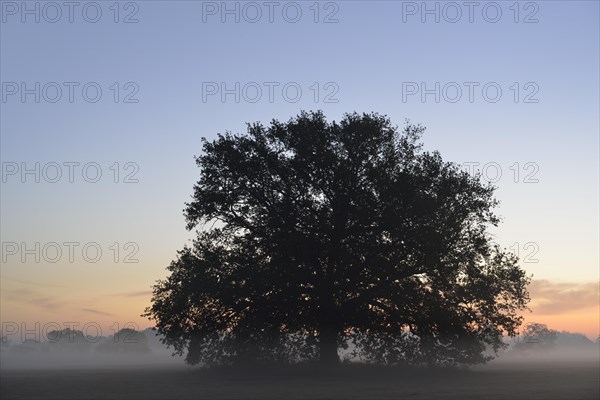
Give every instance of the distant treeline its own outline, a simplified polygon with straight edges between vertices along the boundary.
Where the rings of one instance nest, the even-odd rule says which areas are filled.
[[[125,328],[108,337],[85,335],[82,331],[69,328],[61,330],[54,330],[49,332],[43,337],[38,338],[2,337],[1,343],[3,351],[25,354],[30,353],[59,352],[92,352],[110,354],[145,354],[152,353],[153,349],[160,348],[164,350],[165,346],[161,343],[154,330],[148,329],[141,331]]]

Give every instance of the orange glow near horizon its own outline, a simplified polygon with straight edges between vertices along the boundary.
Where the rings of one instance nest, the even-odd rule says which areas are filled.
[[[594,341],[600,337],[600,308],[596,307],[562,314],[552,315],[537,315],[533,312],[523,316],[525,317],[524,324],[534,322],[545,324],[551,329],[558,331],[566,331],[574,333],[581,333],[587,336],[590,340]]]
[[[6,287],[3,288],[1,301],[3,329],[7,323],[16,323],[20,328],[24,323],[24,329],[41,330],[45,325],[56,329],[56,324],[66,327],[73,323],[80,329],[87,325],[88,334],[95,335],[97,326],[101,327],[101,335],[107,336],[124,327],[143,329],[153,326],[152,322],[141,315],[150,304],[151,293],[142,291],[125,293],[118,295],[98,297],[94,302],[82,302],[82,297],[76,296],[61,297],[59,293],[44,293],[45,297],[39,300],[52,299],[53,303],[43,304],[35,301],[36,297],[27,298],[28,290],[24,287],[16,287],[6,291]],[[600,333],[600,306],[597,301],[597,287],[595,283],[578,285],[538,281],[531,286],[532,300],[529,306],[532,312],[523,313],[524,323],[535,322],[546,324],[551,329],[585,334],[590,340],[596,340]],[[572,307],[559,301],[573,301]],[[564,300],[565,292],[570,296]],[[40,328],[36,328],[36,323],[40,323]],[[24,296],[16,297],[19,292]],[[40,292],[35,295],[41,296]]]

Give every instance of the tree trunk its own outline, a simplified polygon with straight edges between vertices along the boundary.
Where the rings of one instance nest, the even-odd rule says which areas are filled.
[[[332,290],[328,288],[321,294],[320,302],[319,317],[319,357],[321,365],[330,366],[339,365],[338,344],[339,322],[338,324],[339,313],[335,306]]]
[[[334,366],[338,365],[340,361],[339,359],[338,352],[337,333],[333,327],[329,326],[322,328],[320,333],[319,342],[320,362],[322,366]]]
[[[338,354],[338,336],[343,326],[340,316],[340,311],[336,305],[334,294],[335,290],[335,277],[337,264],[341,250],[341,240],[344,235],[348,212],[348,199],[346,195],[341,198],[334,201],[337,205],[333,209],[333,222],[332,243],[327,255],[327,264],[321,287],[319,315],[319,350],[320,362],[322,366],[330,367],[339,365],[340,361]]]

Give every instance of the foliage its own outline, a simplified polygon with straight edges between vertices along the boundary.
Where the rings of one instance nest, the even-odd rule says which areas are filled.
[[[203,154],[196,159],[201,172],[190,203],[184,211],[188,229],[200,229],[192,246],[183,248],[168,268],[170,275],[155,285],[151,304],[144,315],[155,321],[159,332],[179,355],[187,350],[187,363],[221,364],[250,360],[289,362],[318,359],[324,363],[338,363],[338,349],[353,341],[374,361],[424,360],[433,364],[486,362],[483,350],[487,347],[497,350],[503,347],[502,332],[514,336],[521,322],[518,312],[526,307],[528,279],[514,255],[493,244],[487,229],[500,223],[493,210],[498,203],[493,196],[494,188],[452,163],[444,162],[438,152],[424,151],[420,142],[424,127],[407,123],[401,132],[380,114],[346,114],[341,121],[328,123],[321,112],[304,112],[285,123],[273,120],[268,128],[259,123],[249,124],[247,134],[219,134],[216,140],[203,142]],[[416,339],[420,345],[413,350],[405,346]]]

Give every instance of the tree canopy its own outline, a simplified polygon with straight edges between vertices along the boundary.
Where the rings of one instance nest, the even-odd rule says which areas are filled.
[[[184,210],[188,230],[199,230],[192,246],[186,246],[168,268],[170,276],[154,285],[152,304],[143,314],[154,321],[165,342],[181,354],[187,351],[187,363],[219,364],[246,361],[279,361],[318,360],[326,364],[338,363],[338,350],[351,344],[363,360],[386,363],[479,363],[489,359],[484,350],[503,348],[502,334],[514,336],[521,322],[519,311],[527,307],[529,278],[519,266],[517,257],[492,242],[487,228],[499,224],[493,186],[461,169],[457,164],[444,161],[438,152],[425,151],[420,140],[425,128],[407,122],[401,130],[380,114],[347,114],[338,122],[328,122],[322,112],[304,112],[286,122],[251,123],[244,134],[220,133],[215,140],[203,140],[203,152],[196,160],[201,175]]]

